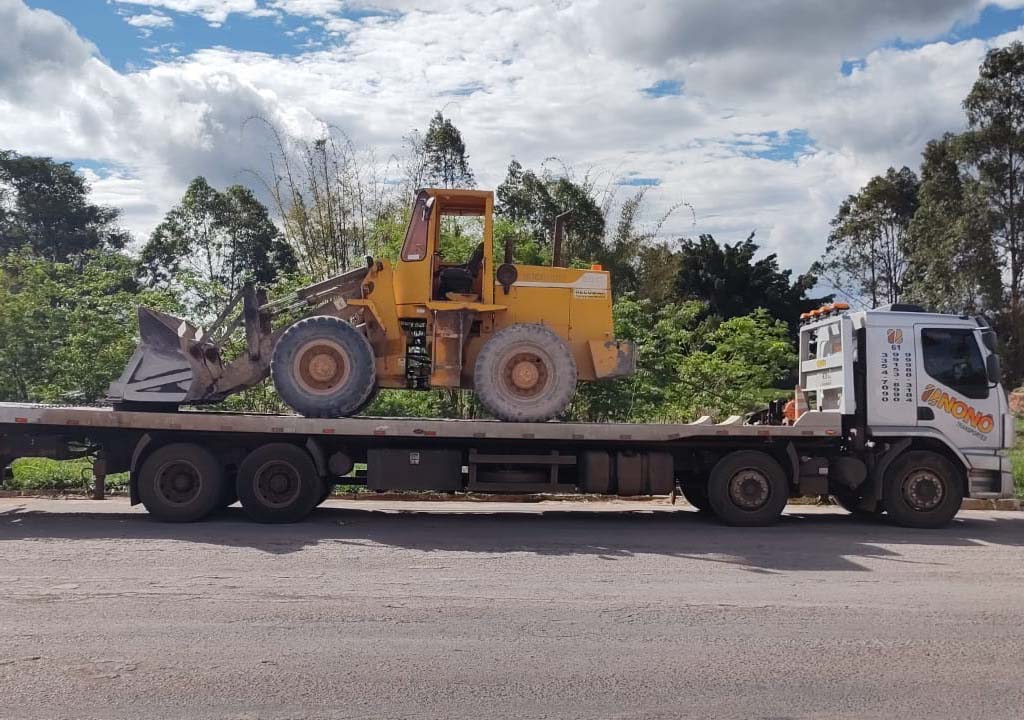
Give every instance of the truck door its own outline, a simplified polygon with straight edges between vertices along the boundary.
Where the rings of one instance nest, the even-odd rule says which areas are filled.
[[[998,388],[991,388],[988,379],[978,330],[962,327],[915,325],[918,350],[918,368],[917,421],[919,426],[935,428],[940,431],[956,446],[963,448],[996,449],[1001,445]]]

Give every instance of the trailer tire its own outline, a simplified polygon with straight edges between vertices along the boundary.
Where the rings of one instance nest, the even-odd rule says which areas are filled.
[[[149,454],[140,466],[137,485],[140,500],[150,514],[156,519],[167,522],[192,522],[200,520],[220,508],[225,493],[224,469],[211,452],[200,445],[189,443],[171,443],[158,448]]]
[[[726,524],[736,526],[761,526],[777,522],[789,498],[789,488],[786,475],[780,464],[768,454],[758,451],[735,451],[726,455],[717,462],[711,471],[708,483],[708,502],[718,519]]]
[[[699,512],[703,514],[712,514],[713,510],[709,500],[706,486],[689,484],[680,486],[681,493],[688,503],[692,506]]]
[[[296,412],[307,417],[332,418],[348,416],[357,412],[364,406],[376,387],[376,372],[373,348],[364,334],[342,319],[331,316],[312,316],[298,321],[288,328],[276,343],[270,365],[270,372],[274,386],[283,401]]]
[[[910,451],[896,458],[886,471],[883,484],[884,503],[889,516],[900,526],[916,528],[939,528],[949,523],[959,511],[963,496],[963,481],[962,474],[951,461],[938,453],[927,451]]]
[[[474,371],[474,386],[481,403],[493,416],[502,420],[520,422],[536,422],[550,420],[563,412],[572,400],[577,384],[577,369],[572,353],[560,337],[549,329],[540,324],[516,324],[505,328],[494,334],[484,345],[476,361]]]
[[[319,503],[324,493],[324,484],[309,453],[300,447],[286,443],[272,443],[258,448],[247,455],[239,467],[237,482],[237,492],[242,505],[248,515],[255,521],[265,523],[286,523],[297,522],[307,517]]]

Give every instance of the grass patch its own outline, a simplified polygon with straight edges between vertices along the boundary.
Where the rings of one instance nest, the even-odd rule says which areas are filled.
[[[2,487],[6,490],[28,491],[83,492],[90,488],[92,483],[92,461],[87,458],[64,461],[58,461],[42,458],[22,458],[12,462],[11,475],[3,480]],[[126,490],[128,483],[128,472],[108,475],[106,482],[107,491],[115,491]]]

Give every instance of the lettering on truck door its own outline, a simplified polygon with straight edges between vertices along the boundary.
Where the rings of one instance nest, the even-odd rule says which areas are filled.
[[[866,347],[864,351],[867,374],[867,389],[870,424],[882,426],[914,426],[916,422],[915,398],[917,378],[913,330],[913,325],[890,325],[868,326],[866,333]]]
[[[923,326],[916,326],[917,343],[920,349],[919,373],[921,373],[917,403],[918,426],[938,429],[957,446],[965,448],[998,448],[1000,444],[999,402],[996,390],[990,388],[977,331],[962,327]]]

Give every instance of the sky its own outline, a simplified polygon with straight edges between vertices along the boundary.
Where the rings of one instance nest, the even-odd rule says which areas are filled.
[[[0,0],[0,148],[72,161],[90,179],[94,200],[124,209],[123,224],[142,242],[197,174],[218,186],[247,183],[266,168],[267,148],[245,122],[256,115],[295,135],[313,137],[325,123],[338,128],[381,162],[401,151],[402,139],[441,109],[462,131],[479,187],[496,188],[512,158],[533,169],[554,156],[578,178],[589,176],[621,199],[646,188],[645,223],[653,228],[669,208],[687,203],[659,228],[662,239],[711,233],[721,241],[741,241],[754,230],[764,252],[776,252],[782,264],[802,273],[823,251],[831,219],[843,198],[891,165],[917,167],[926,141],[965,126],[961,105],[987,49],[1024,38],[1024,0],[581,0],[127,0]]]

